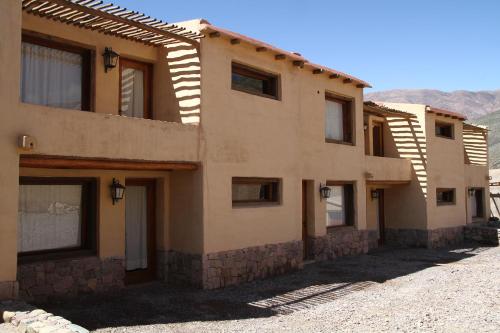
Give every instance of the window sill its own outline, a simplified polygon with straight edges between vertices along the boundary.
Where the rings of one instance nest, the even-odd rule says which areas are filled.
[[[435,137],[449,140],[454,140],[454,137],[450,137],[439,135],[435,135]]]
[[[273,207],[277,207],[281,206],[281,203],[277,202],[260,203],[256,202],[250,202],[248,203],[233,203],[232,206],[233,209],[242,208],[258,208]]]
[[[340,140],[330,139],[325,138],[325,143],[326,143],[340,144],[350,146],[354,146],[356,145],[352,142],[348,142]]]
[[[279,101],[280,101],[280,98],[277,96],[260,93],[249,90],[238,88],[233,86],[232,89],[232,90],[241,92],[249,94],[274,100]]]
[[[83,249],[81,250],[73,250],[53,252],[48,253],[26,254],[18,254],[18,263],[22,265],[23,264],[27,264],[35,262],[71,259],[76,259],[86,257],[92,257],[97,255],[96,251]]]
[[[352,225],[339,225],[337,226],[327,226],[326,228],[327,234],[330,234],[335,232],[336,231],[352,230],[356,230],[356,227]]]

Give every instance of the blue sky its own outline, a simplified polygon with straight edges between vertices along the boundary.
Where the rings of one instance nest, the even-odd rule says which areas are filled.
[[[419,88],[439,89],[444,91],[461,90],[500,90],[500,1],[494,0],[401,0],[313,1],[275,0],[231,1],[213,0],[209,1],[125,0],[115,0],[113,3],[171,22],[203,17],[215,25],[259,39],[287,50],[299,52],[311,61],[352,74],[371,83],[374,87],[366,92],[400,88],[404,89]]]

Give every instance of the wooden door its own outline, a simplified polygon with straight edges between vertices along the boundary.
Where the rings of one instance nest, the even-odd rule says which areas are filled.
[[[379,189],[377,190],[378,194],[378,215],[379,237],[379,245],[384,245],[385,243],[385,223],[384,198],[384,191],[383,189]]]
[[[152,117],[151,107],[152,93],[152,65],[150,64],[122,58],[120,60],[120,107],[119,114],[124,116],[151,119]]]
[[[155,255],[156,251],[155,238],[155,181],[150,179],[126,179],[125,205],[126,243],[125,251],[126,277],[125,282],[129,284],[149,281],[154,279],[156,272],[156,266]]]
[[[307,221],[307,181],[303,180],[305,181],[302,181],[302,229],[303,251],[303,257],[305,260],[308,256],[308,242]]]
[[[383,145],[383,124],[379,122],[374,122],[373,125],[372,136],[373,136],[372,140],[373,144],[373,155],[376,156],[384,156]]]

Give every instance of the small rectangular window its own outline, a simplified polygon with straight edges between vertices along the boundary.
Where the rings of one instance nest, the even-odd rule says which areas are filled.
[[[95,215],[96,207],[96,182],[92,179],[66,178],[39,178],[21,177],[19,189],[18,224],[18,253],[22,255],[47,253],[80,250],[84,249],[89,250],[95,249],[96,241]]]
[[[347,226],[354,225],[354,188],[353,184],[347,184],[333,185],[334,183],[327,182],[328,187],[331,189],[331,193],[330,197],[326,199],[326,227],[349,225]]]
[[[274,99],[279,99],[279,79],[278,75],[271,74],[257,69],[252,68],[236,63],[232,63],[232,89]]]
[[[90,111],[90,67],[91,51],[82,48],[27,35],[23,35],[21,50],[21,98],[22,102],[47,106],[60,108]]]
[[[453,124],[436,122],[435,127],[435,135],[438,137],[453,139],[454,137],[454,131]]]
[[[436,192],[437,205],[450,205],[455,204],[455,189],[445,188],[438,188],[437,187]]]
[[[279,179],[269,178],[256,178],[234,177],[232,180],[232,200],[233,206],[243,205],[266,204],[280,204],[281,181]]]
[[[339,99],[328,96],[326,96],[325,103],[325,138],[326,142],[341,143],[353,143],[353,137],[352,135],[353,131],[352,102],[350,101]]]

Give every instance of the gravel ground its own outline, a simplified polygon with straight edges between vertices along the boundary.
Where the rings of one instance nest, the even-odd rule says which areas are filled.
[[[129,288],[117,294],[81,297],[78,301],[41,304],[39,306],[96,332],[222,332],[274,332],[278,331],[313,332],[500,332],[500,247],[488,248],[470,246],[449,250],[403,249],[395,250],[385,249],[366,255],[307,265],[302,271],[284,276],[214,291],[198,291],[173,288],[157,283]]]

